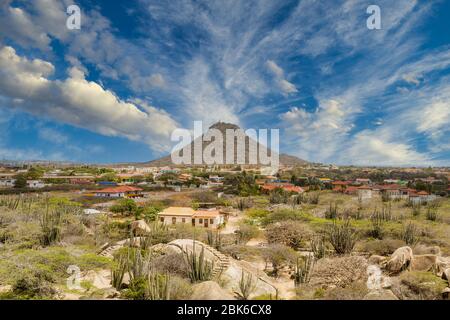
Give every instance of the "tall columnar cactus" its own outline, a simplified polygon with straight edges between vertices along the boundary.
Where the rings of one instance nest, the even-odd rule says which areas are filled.
[[[191,282],[194,282],[210,280],[212,276],[212,272],[214,267],[214,262],[210,261],[205,258],[204,247],[202,247],[200,254],[196,254],[196,245],[194,240],[192,252],[190,252],[186,249],[184,252],[185,262],[188,270],[188,274]]]
[[[308,283],[310,280],[313,268],[315,263],[315,259],[313,255],[308,255],[304,257],[298,257],[296,263],[294,274],[294,280],[295,286],[302,284]]]
[[[118,290],[120,290],[123,282],[124,276],[127,270],[127,264],[128,262],[126,257],[122,254],[121,254],[116,258],[114,259],[115,264],[112,269],[111,272],[111,283],[114,288]]]
[[[239,284],[239,291],[235,291],[235,292],[239,299],[244,300],[248,300],[251,294],[255,291],[257,283],[257,278],[256,278],[250,273],[246,272],[242,270],[241,278]]]
[[[171,286],[171,278],[168,273],[162,274],[150,270],[147,278],[146,293],[146,298],[149,300],[170,300]]]
[[[347,254],[351,253],[356,242],[356,234],[350,224],[350,220],[346,219],[342,224],[338,224],[336,220],[333,221],[333,223],[328,230],[328,237],[330,242],[334,249],[337,254]]]

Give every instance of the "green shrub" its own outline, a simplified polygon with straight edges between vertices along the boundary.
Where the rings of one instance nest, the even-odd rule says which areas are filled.
[[[381,240],[373,240],[365,242],[362,246],[362,251],[369,252],[370,254],[374,254],[384,256],[388,256],[392,254],[396,249],[405,245],[405,243],[403,240],[395,239],[385,239]]]
[[[326,291],[323,296],[323,300],[362,300],[368,292],[366,283],[360,282],[355,282],[343,288],[339,287],[333,288]]]
[[[278,243],[283,244],[292,248],[295,250],[300,248],[304,246],[304,242],[310,239],[312,235],[312,231],[309,229],[308,225],[302,223],[298,221],[286,221],[282,222],[279,222],[266,226],[266,237],[269,243]]]
[[[42,270],[36,270],[24,269],[19,272],[19,274],[13,282],[11,291],[14,299],[49,299],[54,297],[57,293],[53,286],[55,280],[50,272]]]
[[[239,228],[235,231],[236,239],[236,244],[243,244],[247,243],[250,239],[257,237],[260,233],[258,227],[252,225],[244,224],[240,224]]]
[[[414,299],[415,300],[431,300],[442,299],[442,292],[447,286],[447,282],[431,273],[427,272],[412,271],[401,274],[399,278],[400,282],[399,287],[394,286],[393,291],[403,299],[406,300]]]
[[[261,251],[263,257],[266,262],[266,268],[269,262],[272,266],[272,270],[271,275],[278,276],[279,269],[285,265],[292,266],[296,262],[297,256],[296,252],[291,248],[281,244],[273,244],[268,246]]]

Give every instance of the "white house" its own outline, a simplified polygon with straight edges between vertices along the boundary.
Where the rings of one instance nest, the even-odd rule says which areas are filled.
[[[424,191],[422,191],[415,193],[411,193],[409,196],[409,201],[415,204],[421,204],[432,201],[436,200],[436,195],[430,194]]]
[[[120,186],[116,187],[113,187],[95,191],[95,196],[97,197],[110,198],[134,198],[143,197],[142,189],[137,187],[129,186]]]
[[[43,181],[39,180],[27,180],[27,187],[29,188],[33,188],[37,189],[44,188],[46,185]]]
[[[1,179],[0,182],[0,187],[14,187],[16,179]]]
[[[363,200],[367,199],[371,199],[373,196],[372,189],[369,187],[359,187],[358,190],[358,197]]]

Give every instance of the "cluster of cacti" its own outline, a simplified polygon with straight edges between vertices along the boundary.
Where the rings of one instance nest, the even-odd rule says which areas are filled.
[[[438,211],[437,208],[429,207],[427,207],[426,216],[427,220],[433,221],[437,221],[439,217]]]
[[[318,259],[325,257],[327,248],[326,247],[325,241],[323,236],[315,236],[310,242],[311,251],[313,252],[315,258]]]
[[[157,273],[150,269],[147,279],[146,287],[145,292],[146,299],[151,300],[170,300],[171,283],[171,279],[169,273],[163,274]]]
[[[130,280],[131,281],[138,279],[147,277],[150,269],[151,257],[151,252],[145,252],[143,253],[141,249],[137,248],[133,248],[129,247],[127,251],[127,270],[129,274]]]
[[[353,228],[351,227],[349,218],[342,223],[338,224],[336,220],[334,220],[332,225],[328,228],[328,239],[333,247],[337,254],[347,254],[351,253],[356,242],[356,234]]]
[[[441,203],[438,201],[433,201],[428,203],[427,202],[427,207],[426,216],[427,220],[433,221],[437,221],[439,218],[438,209]]]
[[[192,252],[186,249],[184,252],[185,261],[188,272],[189,277],[192,282],[205,281],[211,279],[214,266],[214,262],[208,260],[205,256],[205,251],[203,245],[200,254],[196,254],[196,245],[194,240],[193,245]]]
[[[336,219],[338,216],[338,205],[335,203],[330,203],[328,208],[325,213],[325,218],[328,219]]]
[[[308,255],[304,257],[298,257],[296,263],[294,273],[294,280],[295,286],[302,284],[308,283],[310,280],[313,268],[315,263],[315,259],[313,255]]]
[[[60,240],[61,232],[61,227],[62,217],[60,211],[52,209],[47,203],[46,207],[41,214],[40,223],[42,235],[41,238],[41,243],[44,247],[52,244]]]
[[[8,209],[15,210],[27,211],[31,210],[32,205],[39,202],[39,200],[40,202],[42,197],[38,195],[27,195],[22,194],[18,195],[5,195],[0,197],[0,206],[7,207]]]
[[[222,237],[220,231],[216,230],[217,231],[208,230],[207,233],[207,244],[212,247],[213,247],[218,250],[220,250],[222,246]]]
[[[315,193],[309,193],[307,199],[308,203],[311,204],[319,204],[319,198],[320,196],[318,192],[313,192]]]
[[[248,300],[251,294],[255,291],[257,283],[257,279],[250,273],[246,272],[243,269],[242,272],[239,284],[239,290],[235,292],[239,299],[244,300]]]
[[[412,211],[412,215],[415,217],[417,217],[421,215],[421,213],[422,205],[419,203],[412,203],[411,205]]]
[[[245,209],[253,207],[251,201],[247,198],[238,198],[236,202],[236,207],[241,211],[245,210]]]
[[[402,237],[402,238],[408,246],[409,245],[413,245],[417,243],[419,239],[418,240],[419,233],[416,225],[411,222],[409,222],[409,223],[403,226]]]
[[[125,273],[127,272],[128,262],[128,261],[124,255],[121,254],[114,258],[114,265],[111,270],[111,282],[112,286],[118,290],[120,290],[121,289]]]

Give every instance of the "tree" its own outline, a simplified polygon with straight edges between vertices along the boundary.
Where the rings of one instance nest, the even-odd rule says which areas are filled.
[[[20,174],[15,177],[16,180],[15,181],[14,187],[17,188],[25,188],[27,185],[27,179],[25,175],[21,174]]]
[[[110,210],[115,213],[120,213],[128,216],[134,214],[138,211],[138,208],[134,200],[130,199],[120,199],[116,205],[111,206]]]
[[[301,247],[305,240],[309,240],[312,236],[312,232],[307,226],[300,222],[296,221],[281,221],[267,226],[266,231],[266,235],[268,243],[272,244],[276,243],[285,245],[290,247],[296,250]]]
[[[272,276],[278,276],[279,269],[286,265],[293,265],[294,262],[296,262],[297,256],[296,252],[292,249],[281,244],[271,244],[265,248],[262,252],[263,257],[266,262],[267,267],[267,263],[271,263],[272,267]]]
[[[36,180],[42,178],[42,177],[44,174],[44,170],[40,168],[32,167],[28,170],[28,171],[26,175],[27,178],[31,180]]]

